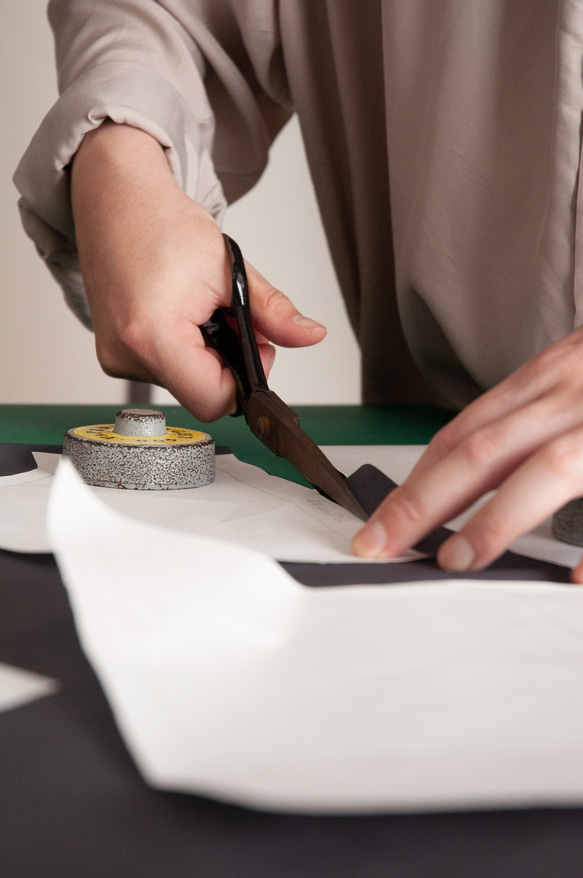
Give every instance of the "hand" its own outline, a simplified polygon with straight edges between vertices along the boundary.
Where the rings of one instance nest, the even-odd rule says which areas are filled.
[[[182,405],[206,422],[235,409],[235,384],[232,376],[213,349],[206,347],[199,326],[209,318],[217,307],[231,304],[231,279],[224,241],[215,220],[176,185],[160,144],[139,129],[107,122],[84,138],[72,167],[72,201],[80,263],[92,314],[98,360],[106,374],[156,383],[166,387]],[[326,330],[319,324],[299,314],[289,299],[266,281],[253,267],[247,264],[251,313],[265,370],[268,375],[275,353],[272,343],[291,347],[315,344],[324,337]]]
[[[388,497],[354,539],[353,551],[364,557],[391,557],[414,545],[423,535],[461,513],[486,492],[498,489],[458,532],[441,545],[437,559],[440,566],[451,571],[479,570],[488,565],[516,539],[536,526],[572,498],[583,496],[583,328],[579,328],[532,360],[475,401],[436,435],[406,481]],[[583,561],[572,573],[573,582],[583,583]]]

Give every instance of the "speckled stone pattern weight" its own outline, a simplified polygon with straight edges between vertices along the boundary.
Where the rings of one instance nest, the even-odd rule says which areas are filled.
[[[568,503],[555,513],[552,519],[552,532],[554,537],[566,543],[577,546],[583,546],[583,498],[577,498]]]
[[[86,483],[95,486],[137,490],[167,490],[199,487],[211,483],[215,476],[215,446],[213,438],[208,434],[181,428],[167,428],[164,416],[161,412],[146,410],[123,410],[117,413],[115,424],[103,424],[77,428],[67,431],[62,453],[70,458]]]

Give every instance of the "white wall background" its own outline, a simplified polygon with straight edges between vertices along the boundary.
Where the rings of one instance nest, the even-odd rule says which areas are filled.
[[[0,36],[0,102],[2,134],[0,142],[0,403],[117,403],[125,401],[126,383],[104,376],[95,359],[92,337],[65,307],[59,289],[41,262],[21,228],[16,207],[17,194],[10,177],[39,122],[56,97],[51,33],[46,18],[44,0],[3,0]],[[301,311],[328,326],[328,337],[318,346],[300,351],[279,350],[269,384],[290,404],[319,403],[351,403],[359,401],[359,355],[344,312],[309,179],[297,124],[294,119],[283,131],[273,148],[269,169],[257,188],[228,211],[225,228],[239,243],[247,257],[261,272],[291,297]],[[153,400],[159,404],[172,401],[170,395],[156,387]]]

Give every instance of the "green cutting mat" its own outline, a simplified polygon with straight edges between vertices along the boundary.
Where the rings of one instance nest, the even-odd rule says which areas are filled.
[[[300,417],[301,426],[318,445],[352,445],[423,444],[429,441],[432,435],[453,416],[452,412],[441,408],[420,406],[298,406],[294,409]],[[113,423],[118,406],[92,405],[0,405],[0,442],[61,444],[67,430],[74,427],[103,423]],[[243,418],[225,417],[209,425],[202,424],[180,406],[162,406],[169,426],[196,428],[211,433],[217,445],[228,445],[240,459],[268,470],[272,474],[301,482],[294,468],[286,461],[273,457],[250,432]]]

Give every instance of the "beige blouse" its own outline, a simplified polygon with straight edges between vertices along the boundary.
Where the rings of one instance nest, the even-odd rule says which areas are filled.
[[[583,3],[571,0],[157,0],[52,0],[48,11],[55,34],[61,96],[41,125],[15,173],[24,225],[80,318],[90,322],[76,255],[66,169],[83,136],[106,117],[144,129],[163,144],[179,185],[220,220],[226,204],[248,190],[262,174],[271,141],[292,112],[297,112],[328,238],[352,324],[362,349],[364,402],[432,400],[460,406],[581,322],[582,237],[578,188],[583,100]]]

